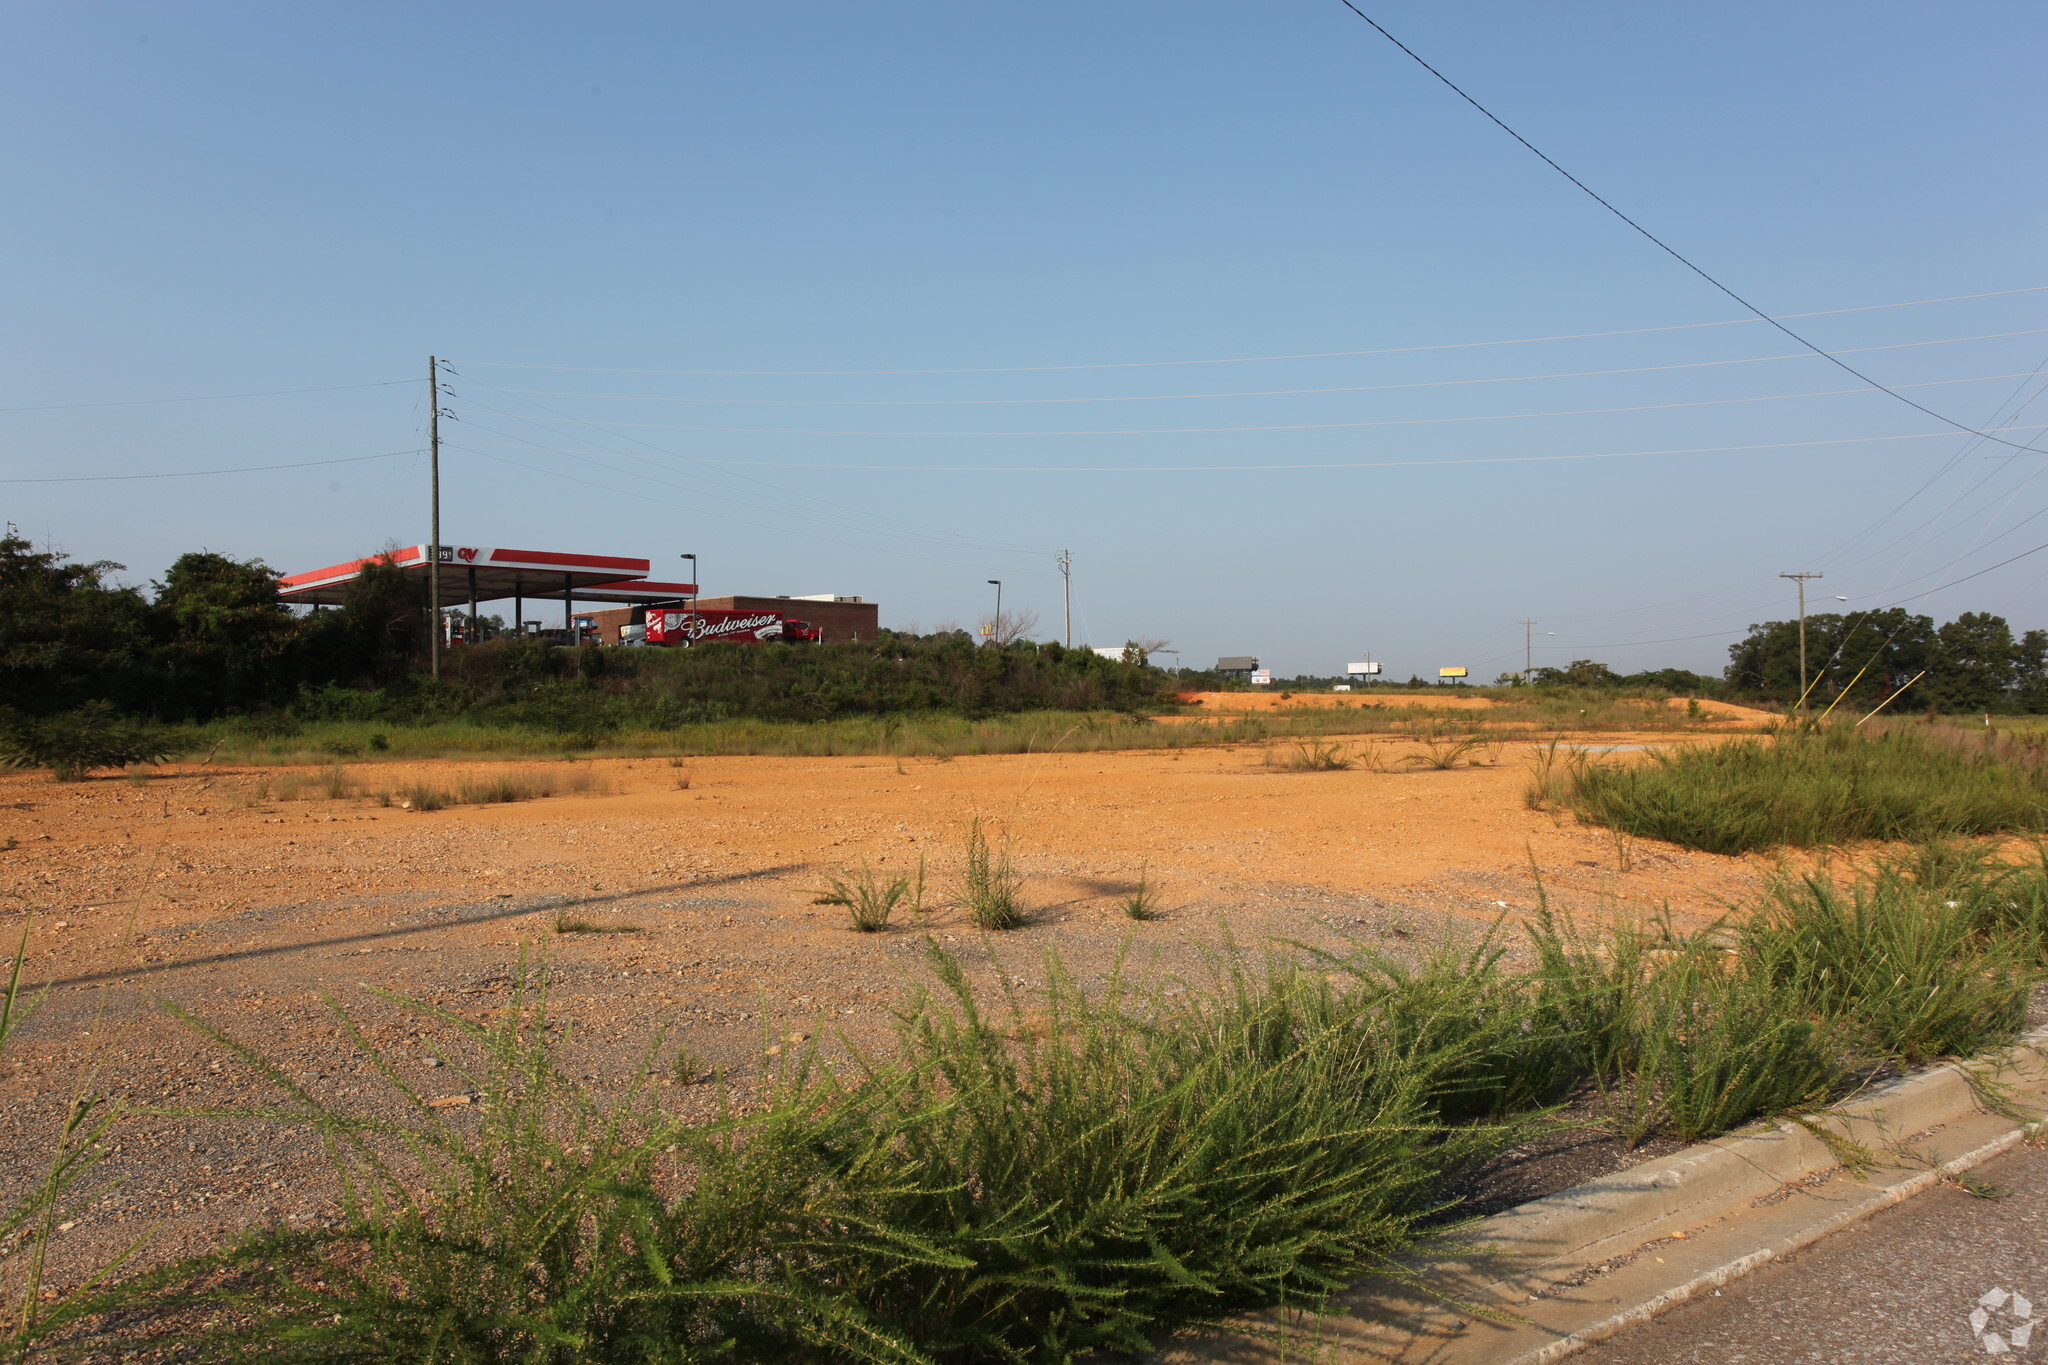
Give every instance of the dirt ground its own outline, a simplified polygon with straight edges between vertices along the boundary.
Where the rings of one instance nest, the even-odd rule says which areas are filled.
[[[1200,707],[1204,714],[1266,712],[1354,707],[1381,707],[1481,711],[1503,704],[1487,696],[1461,695],[1457,689],[1392,690],[1375,688],[1348,693],[1275,691],[1269,690],[1183,693],[1178,696],[1184,705]],[[1710,716],[1752,724],[1778,719],[1775,713],[1725,702],[1702,699],[1695,704]],[[1663,703],[1668,709],[1683,711],[1692,703],[1682,698],[1669,698]]]
[[[1671,911],[1694,923],[1753,890],[1769,863],[1635,844],[1524,807],[1530,747],[1508,743],[1453,771],[1291,771],[1266,764],[1258,747],[920,759],[739,757],[508,765],[586,781],[588,793],[420,813],[359,798],[271,800],[279,770],[184,769],[165,777],[56,784],[35,776],[0,776],[0,943],[30,929],[29,981],[49,994],[0,1067],[0,1193],[22,1189],[73,1095],[90,1092],[163,1108],[257,1106],[278,1096],[252,1069],[170,1017],[161,1002],[176,1004],[250,1044],[292,1077],[345,1109],[387,1107],[389,1092],[322,1002],[343,1003],[423,1094],[458,1100],[465,1088],[432,1028],[370,994],[383,987],[481,1019],[505,1002],[521,944],[540,944],[554,969],[554,1011],[576,1021],[576,1073],[600,1084],[629,1074],[662,1019],[694,1053],[743,1075],[765,1041],[794,1032],[885,1044],[892,1006],[922,974],[923,937],[909,926],[870,936],[849,931],[842,908],[814,903],[826,872],[865,858],[884,871],[927,865],[931,934],[976,967],[1031,989],[1051,948],[1088,981],[1126,951],[1141,972],[1197,972],[1212,946],[1356,941],[1401,952],[1533,907],[1539,874],[1553,901],[1583,911]],[[306,1134],[277,1123],[158,1118],[120,1127],[97,1202],[58,1238],[57,1277],[147,1231],[151,1258],[199,1248],[233,1227],[330,1219],[336,1211],[322,1158]],[[987,949],[950,903],[970,820],[1010,839],[1027,880],[1030,923]],[[445,788],[500,764],[358,764],[350,776],[373,790],[420,780]],[[1116,904],[1142,872],[1161,894],[1164,917],[1135,923]],[[554,933],[563,915],[636,928],[629,934]],[[1669,734],[1588,738],[1594,748],[1673,742]],[[710,1105],[709,1087],[688,1087],[682,1103]]]

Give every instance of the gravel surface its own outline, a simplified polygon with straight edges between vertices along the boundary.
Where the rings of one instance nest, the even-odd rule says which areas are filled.
[[[1575,1357],[1589,1365],[1929,1365],[1997,1356],[2014,1361],[2048,1360],[2048,1148],[2031,1147],[1998,1158],[1970,1173],[1972,1181],[1989,1182],[1998,1197],[1977,1197],[1955,1184],[1938,1187],[1712,1294]],[[2029,1318],[2041,1324],[2016,1347],[2012,1335]],[[1970,1315],[1981,1307],[1983,1334],[1977,1331]]]

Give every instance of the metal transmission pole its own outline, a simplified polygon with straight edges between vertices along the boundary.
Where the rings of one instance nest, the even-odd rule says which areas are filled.
[[[1794,580],[1798,587],[1799,626],[1800,690],[1798,708],[1803,714],[1807,709],[1808,675],[1805,596],[1804,591],[1806,581],[1823,578],[1825,574],[1818,572],[1799,572],[1795,573],[1780,573],[1779,577]]]
[[[1525,668],[1523,678],[1525,684],[1529,682],[1533,673],[1533,625],[1537,623],[1532,619],[1523,619],[1517,623],[1525,625]]]
[[[1070,551],[1062,549],[1056,561],[1063,580],[1064,616],[1064,646],[1071,649],[1071,568],[1072,556]]]
[[[441,673],[440,554],[440,489],[439,466],[439,406],[437,358],[429,355],[430,403],[431,522],[429,552],[430,642],[431,675],[438,681]]]

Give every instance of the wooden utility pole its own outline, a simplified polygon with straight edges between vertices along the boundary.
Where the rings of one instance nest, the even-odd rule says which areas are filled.
[[[429,555],[429,609],[431,674],[437,681],[441,674],[440,551],[441,530],[440,523],[439,436],[438,428],[439,414],[437,357],[429,356],[431,512]]]
[[[1780,573],[1780,577],[1796,581],[1798,590],[1799,624],[1800,692],[1797,708],[1803,715],[1807,710],[1808,678],[1806,616],[1804,589],[1807,580],[1824,578],[1824,574],[1817,572],[1799,572],[1795,573]]]
[[[1070,551],[1062,549],[1056,561],[1063,580],[1064,614],[1064,646],[1071,649],[1071,568],[1072,556]]]

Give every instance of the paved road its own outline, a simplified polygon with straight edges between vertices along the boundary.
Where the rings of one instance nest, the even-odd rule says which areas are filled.
[[[2005,1361],[2048,1361],[2048,1148],[2024,1148],[1987,1163],[1972,1173],[2007,1191],[2000,1199],[1978,1199],[1952,1186],[1939,1187],[1726,1288],[1575,1357],[1589,1365],[1798,1365],[1851,1362],[1855,1365],[1926,1365],[1986,1359],[1986,1343],[1973,1330],[1969,1316],[1987,1290],[2019,1291],[2039,1324],[2023,1346],[1996,1355]],[[1986,1331],[2009,1333],[2016,1324],[2010,1299],[1985,1323]]]

